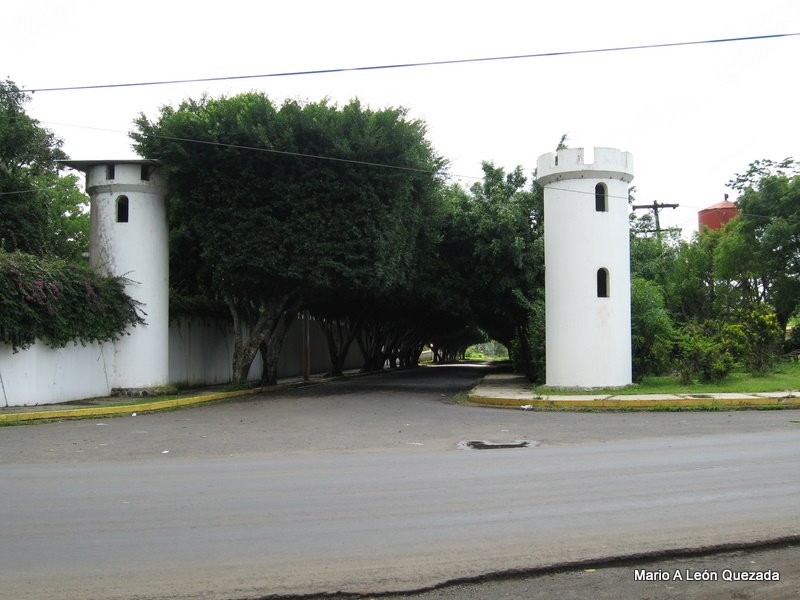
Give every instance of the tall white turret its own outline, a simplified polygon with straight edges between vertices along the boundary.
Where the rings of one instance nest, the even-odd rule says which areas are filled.
[[[121,390],[145,388],[167,385],[169,377],[168,233],[166,210],[166,184],[160,173],[157,162],[150,160],[126,160],[122,161],[66,161],[67,165],[86,173],[86,189],[91,199],[90,261],[101,272],[130,279],[125,292],[141,303],[146,325],[134,327],[114,344],[114,368],[110,383],[111,388]]]
[[[561,150],[540,156],[538,160],[538,183],[544,187],[546,294],[546,385],[554,387],[619,387],[632,383],[631,352],[630,259],[628,208],[628,187],[633,178],[633,159],[630,153],[608,148],[595,148],[593,161],[582,148]]]

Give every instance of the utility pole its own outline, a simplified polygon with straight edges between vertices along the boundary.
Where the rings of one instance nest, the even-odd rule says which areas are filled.
[[[649,205],[632,205],[633,210],[642,209],[653,210],[656,229],[655,230],[659,239],[661,236],[661,231],[659,215],[659,211],[664,208],[676,208],[680,205],[678,204],[660,203],[656,201]]]

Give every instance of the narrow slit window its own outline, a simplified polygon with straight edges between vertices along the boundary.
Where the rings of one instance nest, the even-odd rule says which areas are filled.
[[[127,196],[121,196],[117,198],[116,205],[116,221],[119,223],[127,223],[129,220],[129,200]]]
[[[597,212],[608,212],[608,206],[607,189],[604,183],[598,183],[595,187],[595,207]]]
[[[609,298],[609,274],[607,269],[602,268],[597,270],[597,297],[602,298]]]
[[[111,163],[110,163],[106,165],[106,178],[107,180],[111,180],[115,179],[115,164]]]
[[[141,166],[141,172],[140,179],[143,181],[148,181],[150,180],[151,170],[151,165],[143,164]]]

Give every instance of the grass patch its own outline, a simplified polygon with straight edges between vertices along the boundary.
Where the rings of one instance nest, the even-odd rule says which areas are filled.
[[[456,404],[461,405],[470,405],[469,397],[468,392],[464,391],[455,393],[451,397],[451,401]]]
[[[689,385],[680,385],[678,376],[648,376],[640,383],[623,388],[591,389],[592,394],[626,395],[637,394],[687,394],[720,393],[778,392],[790,390],[800,390],[800,361],[794,360],[780,363],[773,372],[765,376],[756,377],[747,372],[733,372],[719,383],[693,383]],[[548,388],[544,386],[538,386],[534,388],[537,393],[551,395],[566,395],[588,391],[581,389],[565,390]]]
[[[685,406],[665,404],[656,406],[614,407],[557,407],[535,408],[531,411],[550,412],[589,413],[613,413],[672,412],[722,412],[745,411],[763,411],[796,410],[796,407],[779,404],[724,406],[718,403],[710,403],[701,405]],[[790,421],[799,423],[800,421]]]

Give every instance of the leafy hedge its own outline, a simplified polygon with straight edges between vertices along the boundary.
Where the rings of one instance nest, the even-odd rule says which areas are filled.
[[[18,252],[10,253],[0,250],[0,341],[12,347],[15,352],[28,347],[38,339],[53,347],[64,347],[70,340],[82,343],[115,340],[122,336],[128,327],[144,323],[139,303],[124,293],[126,279],[119,277],[105,277],[95,272],[87,265],[79,265],[54,258],[44,258]]]

